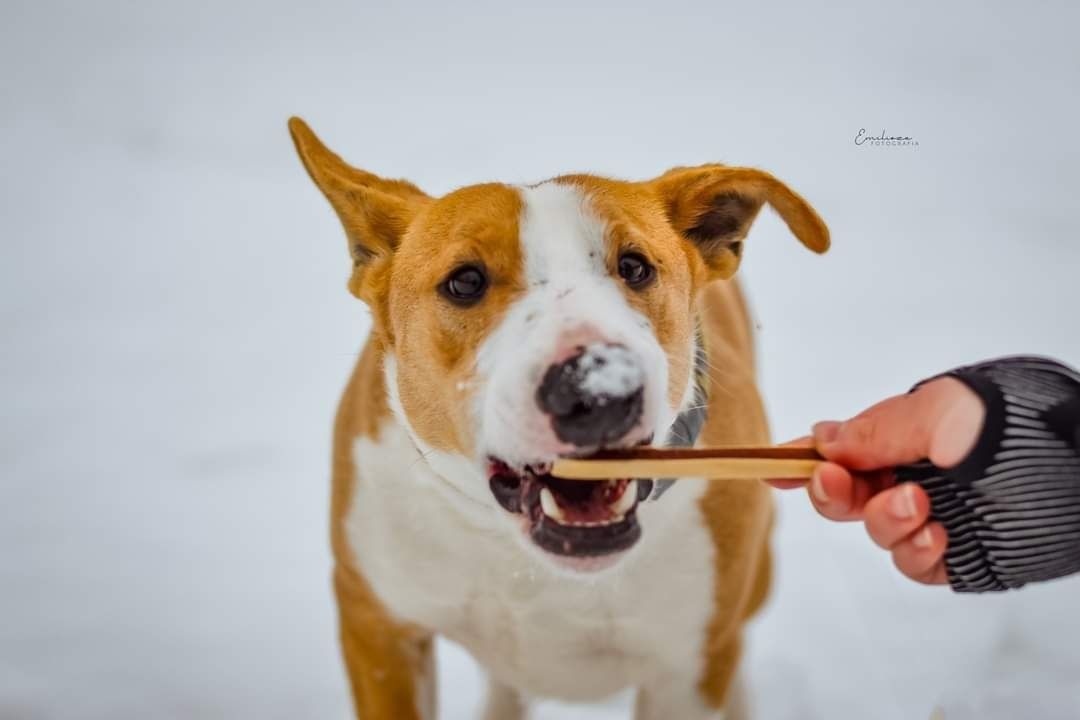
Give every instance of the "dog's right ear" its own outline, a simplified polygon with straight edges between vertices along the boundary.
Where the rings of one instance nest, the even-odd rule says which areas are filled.
[[[384,179],[349,165],[325,146],[305,122],[298,117],[292,117],[287,124],[298,153],[311,178],[327,198],[343,224],[349,243],[349,249],[353,262],[353,272],[349,284],[350,291],[359,298],[371,304],[373,300],[370,284],[364,280],[378,267],[387,267],[389,259],[412,220],[431,198],[413,184],[403,180]]]

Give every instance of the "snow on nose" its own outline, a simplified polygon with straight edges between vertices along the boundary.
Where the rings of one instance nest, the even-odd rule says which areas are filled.
[[[548,368],[537,391],[537,403],[551,418],[553,430],[560,440],[582,447],[596,447],[621,439],[638,423],[643,411],[645,374],[638,356],[623,346],[609,343],[594,343],[582,348],[579,353]]]

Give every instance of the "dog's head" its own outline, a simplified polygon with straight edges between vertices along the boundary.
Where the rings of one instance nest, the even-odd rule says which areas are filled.
[[[407,181],[386,179],[351,167],[324,146],[304,123],[295,117],[289,125],[302,162],[343,222],[353,263],[349,289],[373,311],[373,330],[384,351],[386,383],[391,406],[436,474],[451,486],[522,527],[527,543],[580,570],[608,564],[642,535],[635,507],[651,492],[651,482],[616,479],[599,483],[560,481],[548,475],[549,464],[559,456],[583,456],[600,449],[665,443],[678,416],[695,401],[696,296],[709,281],[731,277],[739,265],[744,237],[764,202],[773,206],[802,244],[819,253],[828,249],[828,230],[811,207],[781,182],[760,170],[717,165],[677,168],[646,182],[627,182],[585,175],[565,176],[532,186],[474,185],[434,199]]]

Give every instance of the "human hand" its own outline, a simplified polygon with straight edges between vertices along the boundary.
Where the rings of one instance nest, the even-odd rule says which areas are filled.
[[[769,482],[782,490],[805,485],[812,504],[822,516],[835,521],[862,521],[873,542],[890,552],[897,568],[911,579],[928,584],[943,584],[948,581],[943,560],[948,537],[941,523],[929,521],[930,501],[925,491],[914,483],[896,484],[893,467],[927,459],[945,470],[959,464],[973,449],[982,427],[986,411],[980,398],[961,381],[946,376],[922,385],[915,392],[886,399],[844,423],[828,421],[815,424],[812,436],[793,443],[814,446],[827,461],[819,465],[809,483],[780,479]]]

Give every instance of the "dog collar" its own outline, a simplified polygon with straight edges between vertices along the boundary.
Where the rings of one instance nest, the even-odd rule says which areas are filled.
[[[707,355],[699,331],[695,344],[694,383],[693,401],[689,407],[677,416],[670,429],[665,444],[669,447],[691,447],[695,445],[706,420],[707,412]],[[654,479],[653,488],[648,499],[657,500],[675,483],[674,478]]]

